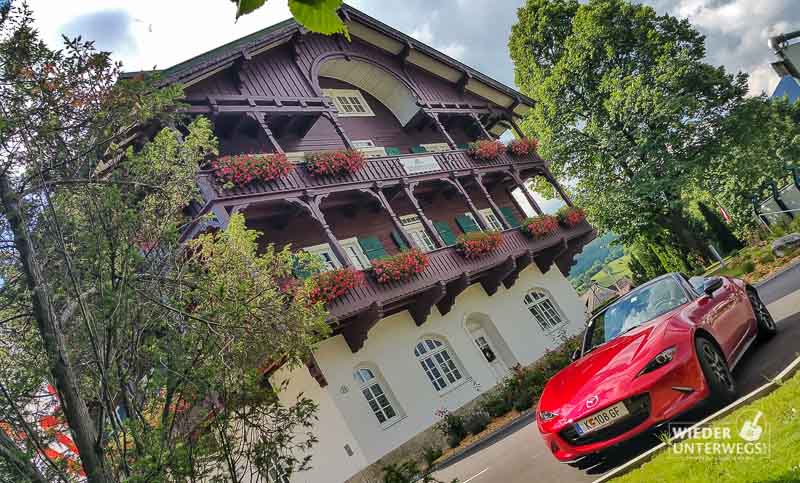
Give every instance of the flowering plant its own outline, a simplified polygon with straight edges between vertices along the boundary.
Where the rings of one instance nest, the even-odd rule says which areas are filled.
[[[332,175],[338,175],[355,172],[363,168],[365,161],[363,154],[361,152],[352,150],[340,151],[317,153],[310,156],[307,161],[307,165],[309,170],[312,174],[321,176]]]
[[[412,249],[400,253],[396,255],[378,260],[372,262],[374,273],[378,282],[382,284],[406,280],[425,271],[429,264],[429,260],[427,255],[418,249]]]
[[[530,155],[535,153],[538,147],[538,140],[534,139],[526,138],[516,139],[512,141],[508,144],[507,149],[509,153],[515,156],[523,156]]]
[[[505,149],[505,147],[500,141],[494,140],[479,140],[469,145],[468,154],[472,157],[484,161],[496,160]]]
[[[582,209],[574,207],[562,207],[557,213],[558,218],[561,223],[565,226],[569,227],[573,227],[579,224],[584,221],[586,217],[585,213]]]
[[[502,242],[502,235],[497,231],[487,231],[483,232],[474,232],[462,235],[457,238],[456,248],[461,254],[467,258],[471,258],[481,256],[494,251],[499,247]]]
[[[539,239],[543,238],[557,230],[559,222],[557,217],[549,215],[541,215],[539,216],[531,217],[524,220],[520,228],[523,233],[534,239]]]
[[[354,288],[361,286],[364,281],[363,273],[353,268],[341,268],[320,273],[313,277],[313,287],[309,294],[310,299],[312,303],[322,302],[328,303],[342,296]]]
[[[282,152],[274,154],[246,154],[226,156],[221,157],[211,163],[216,179],[223,183],[223,188],[230,189],[236,186],[245,186],[255,181],[270,181],[286,175],[295,167]]]

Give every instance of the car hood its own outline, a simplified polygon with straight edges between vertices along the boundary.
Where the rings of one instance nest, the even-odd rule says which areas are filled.
[[[539,410],[557,411],[561,419],[574,420],[615,401],[631,396],[628,392],[629,384],[643,367],[657,354],[665,349],[659,341],[667,329],[678,308],[653,320],[597,348],[563,369],[549,380],[544,389],[539,402]],[[598,398],[598,404],[594,405],[592,411],[586,409],[586,400],[595,396]]]

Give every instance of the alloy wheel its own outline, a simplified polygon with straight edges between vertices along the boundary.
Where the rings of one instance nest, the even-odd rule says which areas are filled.
[[[709,344],[703,345],[703,354],[710,367],[715,378],[729,390],[733,390],[734,386],[734,383],[726,363],[716,349]]]

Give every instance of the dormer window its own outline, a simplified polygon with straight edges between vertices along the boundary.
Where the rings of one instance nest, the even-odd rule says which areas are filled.
[[[353,89],[323,89],[323,94],[332,99],[340,117],[372,117],[375,115],[363,96],[360,91]]]

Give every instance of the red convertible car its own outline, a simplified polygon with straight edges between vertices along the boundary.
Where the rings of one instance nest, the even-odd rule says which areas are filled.
[[[588,322],[581,347],[573,356],[574,361],[548,381],[541,395],[537,409],[538,428],[547,445],[558,460],[575,465],[650,428],[669,421],[705,400],[720,403],[734,399],[736,390],[731,371],[755,339],[769,337],[776,333],[776,324],[755,289],[741,280],[723,277],[688,279],[680,274],[667,274],[643,285],[612,303]]]

